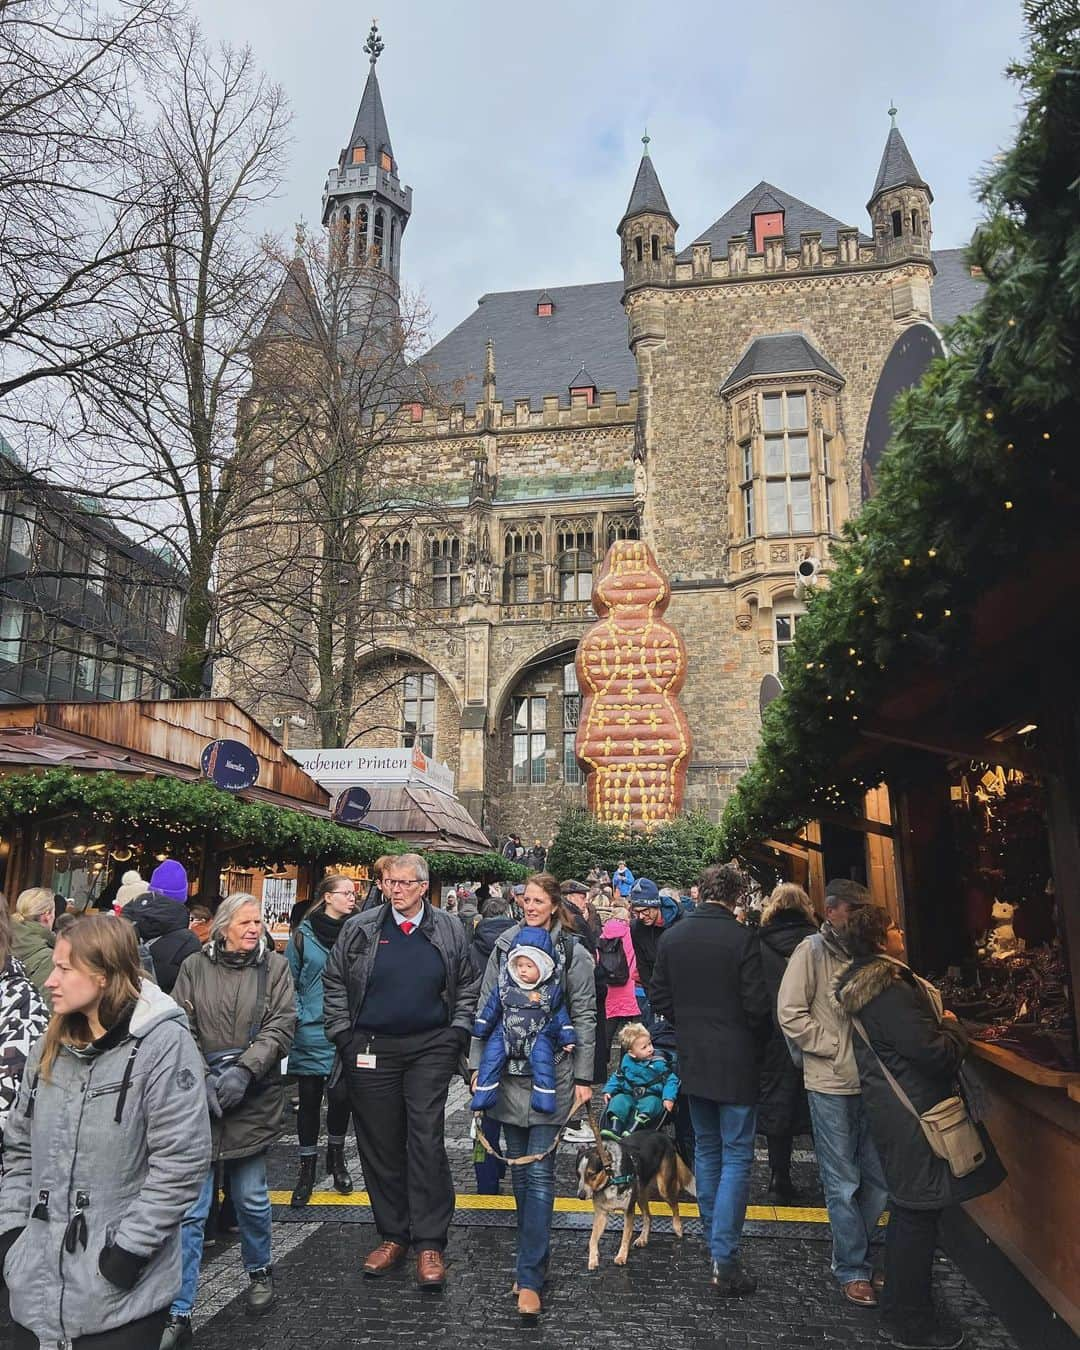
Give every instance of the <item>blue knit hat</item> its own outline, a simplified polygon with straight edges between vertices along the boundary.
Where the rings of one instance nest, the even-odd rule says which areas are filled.
[[[659,908],[661,903],[659,890],[655,882],[645,877],[639,877],[633,884],[629,893],[629,903],[632,908]]]
[[[154,871],[150,879],[150,889],[181,903],[186,903],[188,896],[188,878],[184,868],[177,860],[165,859]]]

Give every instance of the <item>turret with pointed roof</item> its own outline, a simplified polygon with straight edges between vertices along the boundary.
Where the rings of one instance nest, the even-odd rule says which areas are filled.
[[[676,220],[671,212],[649,152],[650,137],[647,132],[642,138],[643,152],[626,210],[617,228],[622,244],[622,263],[626,287],[672,281],[674,277]]]
[[[373,21],[364,50],[369,55],[369,71],[348,144],[341,150],[337,167],[329,171],[323,195],[322,221],[333,232],[333,248],[341,266],[357,270],[357,287],[365,286],[363,272],[378,270],[389,279],[395,292],[400,279],[401,239],[411,214],[412,189],[400,183],[375,65],[385,46]]]
[[[897,108],[889,108],[891,123],[873,189],[867,206],[873,225],[876,254],[883,261],[893,261],[908,257],[929,257],[931,229],[930,207],[934,195],[918,170],[896,123]]]

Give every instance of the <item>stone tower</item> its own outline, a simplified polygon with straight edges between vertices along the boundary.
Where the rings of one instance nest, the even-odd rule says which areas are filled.
[[[412,188],[400,184],[375,66],[385,46],[373,21],[364,50],[369,55],[369,71],[356,119],[347,145],[341,151],[337,167],[329,171],[323,194],[322,222],[330,231],[336,264],[354,273],[355,310],[363,309],[364,297],[373,291],[396,298],[400,279],[401,239],[411,214]]]
[[[675,235],[678,225],[670,210],[649,153],[649,137],[647,133],[642,138],[644,150],[626,210],[617,228],[621,243],[621,256],[624,279],[627,290],[634,286],[670,283],[675,277]]]
[[[931,254],[931,219],[930,208],[933,198],[930,188],[920,175],[896,123],[896,106],[888,110],[892,122],[867,210],[871,216],[876,257],[884,263],[914,258],[929,259]]]

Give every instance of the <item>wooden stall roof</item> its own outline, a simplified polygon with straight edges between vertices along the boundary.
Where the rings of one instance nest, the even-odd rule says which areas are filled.
[[[491,849],[491,844],[480,828],[457,799],[438,790],[416,783],[401,783],[370,787],[371,806],[365,823],[373,825],[382,833],[421,847],[429,847],[444,851],[472,854]]]
[[[232,700],[221,698],[53,703],[0,707],[0,730],[34,731],[97,753],[109,759],[122,759],[143,772],[175,773],[178,766],[191,772],[175,776],[200,777],[202,749],[214,739],[234,739],[247,745],[258,758],[260,770],[257,786],[240,794],[247,799],[294,806],[305,805],[321,816],[329,809],[329,793],[305,773],[272,736]],[[69,768],[102,767],[68,761]]]

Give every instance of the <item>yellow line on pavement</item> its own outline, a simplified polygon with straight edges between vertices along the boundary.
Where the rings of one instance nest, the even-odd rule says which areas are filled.
[[[757,1206],[752,1205],[745,1211],[748,1220],[779,1222],[828,1223],[828,1216],[825,1208]],[[485,1195],[459,1194],[455,1199],[458,1210],[506,1212],[516,1209],[513,1195]],[[369,1193],[359,1190],[346,1197],[334,1191],[319,1191],[312,1194],[308,1207],[333,1208],[370,1207]],[[554,1203],[555,1211],[563,1213],[592,1213],[592,1202],[570,1197],[557,1197]],[[288,1206],[291,1194],[288,1190],[272,1190],[269,1195],[273,1205]],[[700,1217],[697,1204],[688,1203],[679,1206],[681,1214],[688,1218]],[[652,1201],[650,1207],[658,1217],[667,1217],[671,1212],[667,1205],[658,1201]]]

